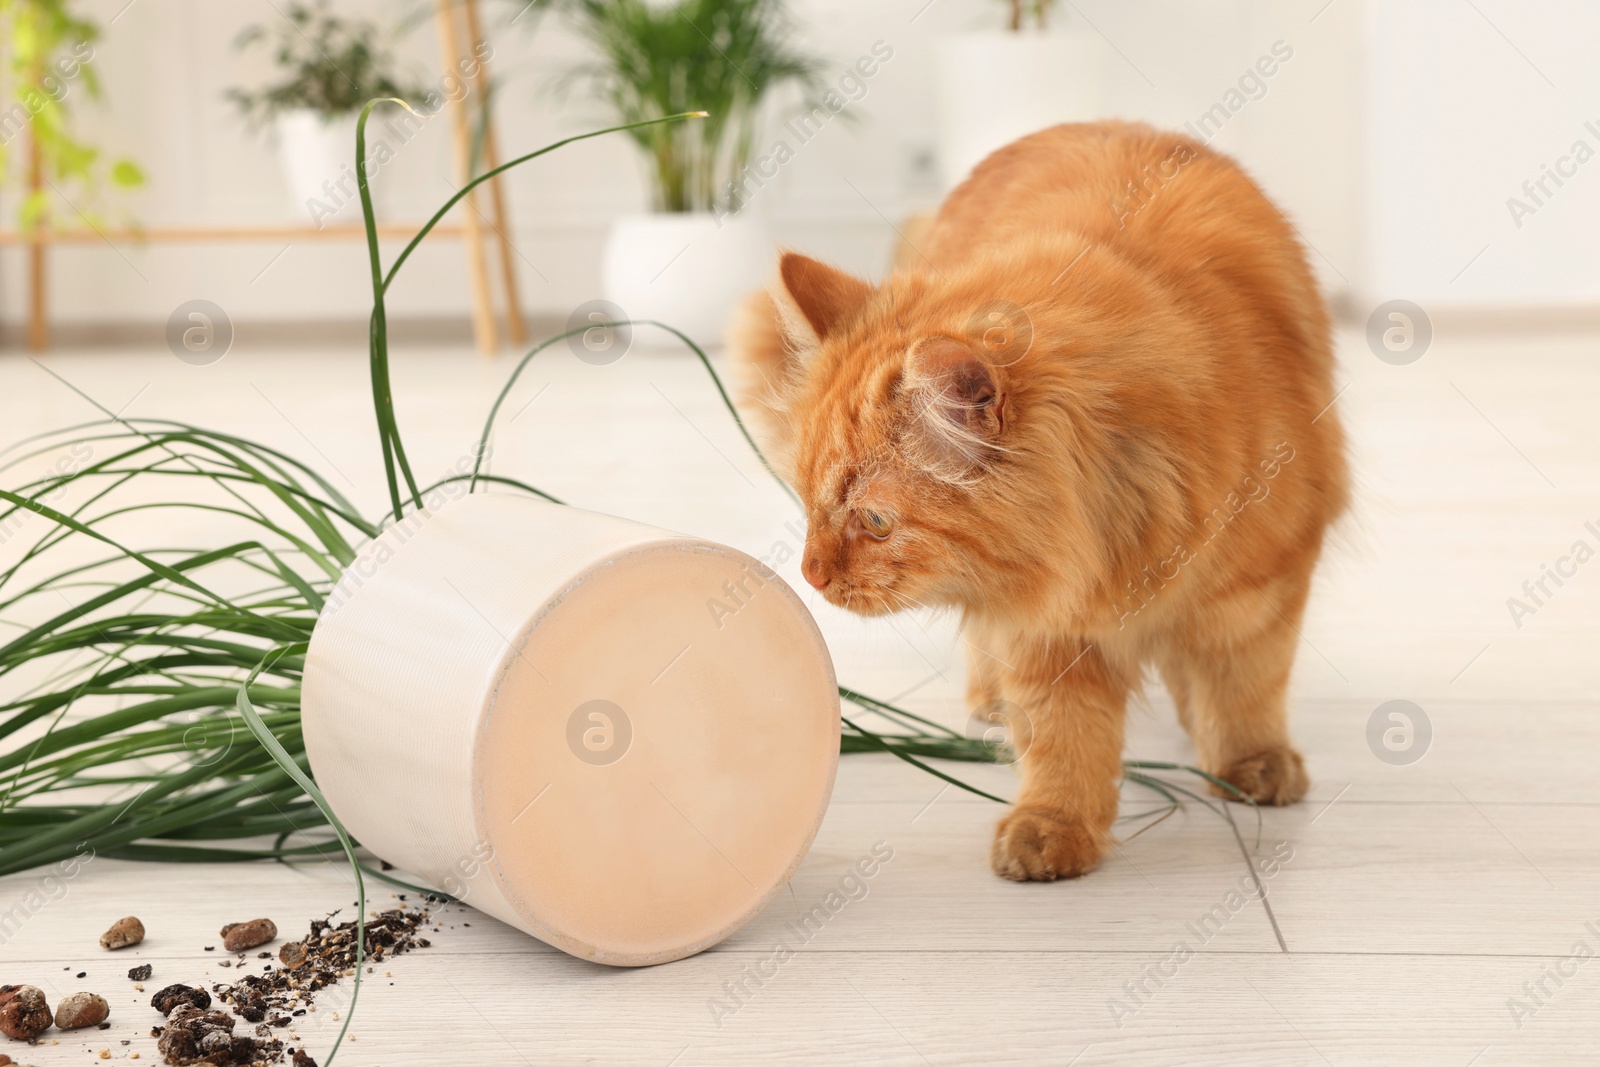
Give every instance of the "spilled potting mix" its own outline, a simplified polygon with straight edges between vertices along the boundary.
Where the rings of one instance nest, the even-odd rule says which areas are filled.
[[[162,1017],[146,1031],[155,1044],[154,1055],[138,1047],[145,1044],[144,1022],[122,1024],[139,1036],[119,1037],[98,1050],[98,1059],[150,1060],[176,1067],[205,1064],[220,1067],[267,1067],[288,1062],[292,1067],[318,1067],[294,1029],[299,1019],[318,1011],[318,995],[354,975],[359,953],[356,920],[337,922],[336,912],[310,922],[306,937],[283,943],[276,951],[250,952],[278,938],[273,920],[262,918],[224,925],[219,936],[230,957],[214,961],[220,967],[241,970],[261,963],[261,972],[242,974],[228,982],[176,982],[163,985],[150,996],[149,1006]],[[0,1034],[36,1046],[55,1041],[50,1032],[93,1028],[102,1033],[123,1028],[110,1020],[108,1000],[97,992],[75,992],[63,997],[53,1012],[44,993],[33,985],[0,985]],[[366,975],[390,958],[431,945],[425,933],[440,929],[432,911],[401,906],[371,915],[363,925]],[[142,942],[144,925],[132,916],[118,921],[100,940],[105,951],[116,951]],[[156,974],[157,964],[145,963],[130,968],[126,975],[139,993]],[[26,1067],[28,1061],[0,1052],[0,1067]],[[215,952],[217,945],[205,945],[203,952]]]

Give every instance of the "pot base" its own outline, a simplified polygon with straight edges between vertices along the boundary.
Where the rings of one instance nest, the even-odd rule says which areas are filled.
[[[788,878],[809,846],[830,790],[838,743],[836,717],[827,722],[802,710],[834,702],[826,656],[809,621],[780,602],[789,592],[753,574],[748,558],[698,543],[651,545],[590,571],[528,629],[492,698],[476,746],[479,824],[494,850],[492,868],[507,898],[541,938],[572,954],[606,963],[632,965],[678,959],[720,941],[751,918]]]

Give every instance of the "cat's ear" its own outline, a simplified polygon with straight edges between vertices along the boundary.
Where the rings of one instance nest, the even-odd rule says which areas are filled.
[[[785,327],[797,349],[813,348],[838,329],[871,296],[872,288],[867,282],[798,253],[786,252],[780,260],[780,288],[787,301],[779,300],[779,307],[785,311]]]
[[[1007,424],[1007,398],[1001,369],[990,365],[965,342],[946,337],[932,337],[916,344],[908,354],[904,385],[915,415],[933,445],[968,462],[980,462],[1005,449],[1002,440]]]

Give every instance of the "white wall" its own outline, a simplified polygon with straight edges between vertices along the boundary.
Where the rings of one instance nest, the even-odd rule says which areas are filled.
[[[1370,70],[1365,110],[1371,145],[1364,180],[1370,255],[1368,282],[1374,299],[1407,298],[1429,306],[1485,304],[1547,306],[1600,302],[1600,259],[1593,242],[1600,229],[1600,160],[1563,163],[1580,140],[1592,155],[1600,154],[1600,10],[1578,0],[1474,0],[1372,0],[1366,33]],[[1522,187],[1558,164],[1571,173],[1559,188],[1552,179],[1530,196]],[[1534,210],[1530,215],[1507,206],[1513,196]]]
[[[1360,0],[1313,1],[1260,5],[1241,0],[1077,0],[1064,14],[1081,31],[1106,37],[1107,113],[1181,126],[1222,98],[1246,69],[1281,40],[1294,50],[1262,95],[1235,114],[1214,143],[1240,157],[1288,210],[1320,254],[1314,257],[1333,291],[1355,285],[1363,260],[1359,205],[1357,53],[1362,22]],[[239,57],[228,44],[241,25],[278,18],[267,0],[135,0],[97,46],[108,100],[80,112],[86,132],[110,151],[135,155],[150,174],[149,188],[126,201],[131,214],[147,225],[260,224],[292,219],[270,144],[244,130],[220,95],[230,84],[259,82],[267,73],[261,56]],[[780,240],[866,273],[881,273],[895,236],[888,222],[930,204],[938,186],[926,158],[936,142],[934,42],[943,34],[996,24],[1001,6],[994,0],[794,0],[806,41],[840,73],[881,39],[895,49],[847,123],[836,122],[802,148],[757,200]],[[184,245],[66,247],[55,252],[52,315],[61,322],[155,320],[188,298],[205,297],[223,305],[236,320],[361,318],[369,303],[362,247],[352,244],[292,246],[266,271],[282,244]],[[510,187],[525,306],[535,313],[561,315],[597,292],[600,238],[610,217],[644,206],[640,170],[626,142],[614,139],[577,145],[512,175]],[[521,25],[494,33],[496,75],[506,80],[497,119],[505,149],[527,148],[603,122],[604,113],[585,101],[554,102],[549,84],[582,54],[552,25],[527,34]],[[419,220],[451,190],[446,117],[440,116],[379,175],[396,217]],[[460,315],[467,305],[460,253],[454,241],[440,241],[417,257],[391,298],[394,315]],[[19,252],[0,254],[0,315],[15,324],[23,308]],[[408,39],[404,51],[417,73],[437,77],[440,65],[430,23]],[[107,24],[127,0],[93,0],[84,5]],[[377,0],[339,0],[341,11],[377,11]],[[496,23],[514,6],[485,0],[486,11]]]

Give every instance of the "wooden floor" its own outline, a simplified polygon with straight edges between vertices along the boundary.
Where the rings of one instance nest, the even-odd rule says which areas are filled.
[[[1073,884],[1011,885],[989,874],[985,855],[998,807],[880,757],[846,757],[819,841],[787,892],[750,926],[709,953],[659,968],[620,972],[576,961],[480,915],[449,907],[431,948],[387,963],[364,988],[343,1064],[553,1064],[1444,1064],[1594,1063],[1600,1015],[1600,813],[1600,565],[1584,567],[1518,621],[1506,604],[1581,541],[1600,549],[1600,362],[1594,335],[1457,336],[1442,328],[1426,358],[1405,368],[1379,362],[1356,332],[1344,337],[1342,411],[1355,443],[1360,503],[1319,577],[1297,669],[1293,721],[1317,786],[1303,804],[1255,818],[1234,808],[1231,821],[1197,805],[1121,846],[1098,872]],[[746,451],[692,362],[642,348],[612,367],[587,366],[559,348],[532,365],[508,402],[493,464],[575,503],[721,539],[757,553],[798,538],[784,527],[795,514]],[[228,976],[203,949],[222,922],[268,914],[287,932],[353,900],[350,875],[339,866],[174,868],[95,859],[0,946],[0,982],[34,982],[52,997],[87,988],[112,1001],[111,1030],[0,1050],[40,1065],[157,1058],[148,1031],[156,1016],[123,974],[136,960],[154,964],[156,984]],[[62,353],[48,364],[109,407],[223,425],[307,457],[374,512],[382,482],[360,352],[255,352],[246,339],[219,365],[193,368],[163,352]],[[949,618],[853,619],[817,603],[843,682],[961,724],[962,646]],[[465,453],[509,361],[486,363],[465,350],[400,353],[395,384],[403,428],[422,476],[442,471]],[[90,407],[20,355],[0,360],[0,423],[9,439],[94,416]],[[774,972],[768,962],[789,918],[813,905],[878,841],[894,853],[866,889]],[[1396,698],[1416,702],[1432,727],[1426,754],[1405,766],[1383,762],[1366,740],[1375,709]],[[1192,760],[1165,696],[1155,687],[1130,728],[1129,757]],[[151,930],[142,948],[110,956],[95,941],[111,920],[132,912]],[[337,994],[296,1031],[320,1055],[347,1007]],[[44,887],[37,873],[0,879],[0,913]],[[963,770],[1002,795],[1015,788],[1010,770]],[[1129,786],[1124,810],[1147,808],[1150,798]],[[1251,858],[1280,859],[1265,875]]]

